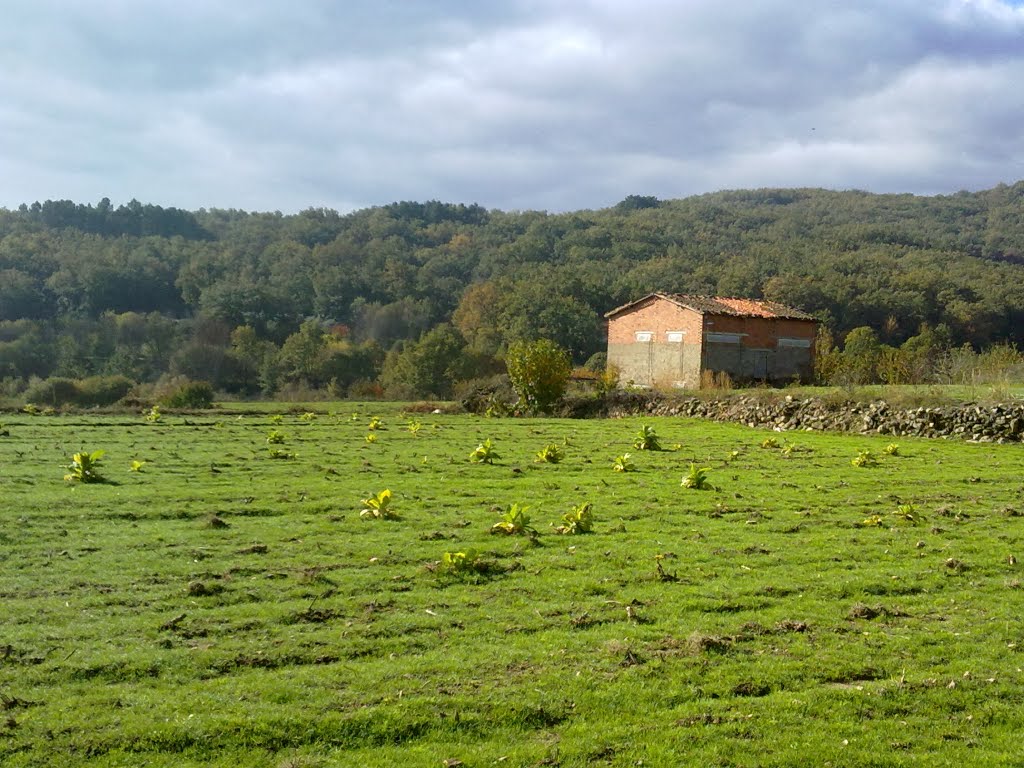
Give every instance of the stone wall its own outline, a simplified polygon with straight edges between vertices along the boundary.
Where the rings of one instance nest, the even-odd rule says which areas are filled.
[[[615,393],[607,398],[601,411],[612,417],[643,415],[685,416],[740,423],[753,427],[787,430],[833,431],[880,435],[958,438],[983,442],[1021,442],[1024,437],[1024,403],[985,406],[972,404],[906,408],[896,407],[883,401],[834,403],[814,398],[800,399],[787,396],[777,402],[764,402],[761,398],[743,396],[712,399],[693,397],[674,398],[650,393]],[[599,415],[593,411],[576,415]]]

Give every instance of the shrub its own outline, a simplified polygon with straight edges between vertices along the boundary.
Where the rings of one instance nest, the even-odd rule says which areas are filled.
[[[189,409],[202,409],[209,408],[213,405],[214,394],[212,386],[209,382],[201,381],[188,381],[180,386],[168,395],[161,399],[162,404],[170,408]]]
[[[33,379],[24,394],[26,401],[43,404],[53,407],[68,405],[74,405],[83,407],[112,405],[126,396],[134,386],[134,382],[124,376],[95,376],[82,379],[73,379],[61,377],[51,377],[47,379]]]
[[[508,375],[503,374],[484,378],[473,379],[456,385],[456,394],[459,399],[459,406],[464,410],[471,413],[505,416],[511,413],[516,399],[516,394],[512,387]]]
[[[509,378],[519,398],[519,404],[527,410],[537,412],[547,412],[565,393],[572,370],[571,359],[567,351],[551,340],[542,339],[532,342],[516,342],[511,345],[506,356],[506,362]]]
[[[24,393],[24,397],[27,402],[39,404],[40,403],[54,406],[75,403],[79,395],[78,383],[73,379],[58,377],[52,377],[47,379],[32,379]]]
[[[114,404],[126,397],[135,385],[132,380],[122,375],[115,375],[111,376],[98,376],[88,377],[79,381],[78,386],[79,392],[76,404],[83,406],[106,406]]]

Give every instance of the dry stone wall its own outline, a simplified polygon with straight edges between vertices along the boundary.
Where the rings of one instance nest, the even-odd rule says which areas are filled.
[[[815,398],[800,399],[788,396],[778,402],[765,402],[759,398],[742,396],[714,399],[692,397],[674,398],[645,393],[618,393],[605,400],[607,416],[661,415],[694,417],[747,424],[752,427],[788,430],[838,431],[865,434],[953,438],[996,443],[1021,442],[1024,437],[1024,404],[983,405],[971,404],[906,408],[893,406],[885,401],[834,403]]]

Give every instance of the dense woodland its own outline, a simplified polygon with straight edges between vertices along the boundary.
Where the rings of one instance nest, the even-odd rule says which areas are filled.
[[[344,214],[315,208],[293,215],[214,209],[191,212],[138,203],[47,201],[0,212],[0,375],[6,395],[17,394],[39,378],[121,376],[138,383],[178,377],[209,381],[219,390],[246,395],[302,388],[329,389],[333,395],[449,396],[460,383],[494,374],[510,342],[545,337],[562,344],[580,365],[604,349],[602,314],[651,291],[762,297],[796,306],[824,320],[822,375],[836,377],[843,366],[829,344],[865,350],[871,365],[854,373],[860,380],[923,380],[932,375],[938,351],[1018,345],[1024,338],[1024,182],[980,192],[928,197],[801,189],[733,190],[672,201],[633,195],[609,209],[558,214],[488,210],[476,205],[404,202]]]

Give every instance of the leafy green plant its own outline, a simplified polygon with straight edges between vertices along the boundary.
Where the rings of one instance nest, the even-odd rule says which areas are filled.
[[[628,472],[635,471],[635,465],[631,459],[631,454],[627,453],[619,456],[614,459],[613,468],[614,471],[623,472]]]
[[[286,440],[286,435],[282,432],[278,430],[272,430],[267,434],[266,442],[271,445],[285,444]]]
[[[410,420],[407,425],[407,431],[414,436],[418,435],[422,428],[422,424],[418,421]]]
[[[131,464],[129,468],[130,471],[140,473],[147,462],[143,460],[132,460]]]
[[[283,415],[279,414],[275,414],[270,417],[271,424],[275,425],[279,425],[283,423]]]
[[[913,505],[908,503],[904,503],[897,506],[893,513],[901,519],[915,524],[919,522],[922,518]]]
[[[766,449],[775,449],[779,447],[779,443],[777,439],[773,437],[769,437],[764,439],[760,445],[761,448]]]
[[[268,457],[275,460],[292,460],[296,458],[297,454],[288,451],[284,449],[270,447],[268,450]]]
[[[594,519],[591,502],[584,502],[580,504],[572,507],[562,518],[562,525],[556,527],[556,531],[561,534],[571,535],[584,534],[592,532]]]
[[[490,530],[491,534],[520,535],[527,535],[534,536],[537,532],[530,524],[531,517],[526,514],[527,506],[521,506],[517,504],[510,504],[500,521],[492,526]]]
[[[385,489],[367,498],[362,500],[364,507],[360,512],[360,517],[364,519],[386,519],[391,520],[398,519],[398,515],[390,506],[392,498],[392,493],[389,489]]]
[[[878,462],[874,455],[869,450],[861,450],[855,458],[850,461],[853,466],[864,468],[877,466]]]
[[[458,576],[474,573],[482,573],[486,568],[485,562],[475,550],[468,549],[464,551],[445,552],[440,562],[440,568],[442,572]]]
[[[368,430],[372,431],[381,430],[385,429],[383,420],[377,416],[372,416],[368,424]]]
[[[558,463],[564,458],[564,451],[558,446],[554,444],[548,444],[538,451],[536,455],[535,462]]]
[[[707,478],[707,474],[710,468],[706,467],[697,467],[696,464],[691,462],[690,467],[686,475],[684,475],[681,481],[681,486],[692,489],[701,490],[711,489],[712,487]]]
[[[662,447],[653,427],[644,423],[638,432],[633,444],[634,448],[641,450],[660,451]]]
[[[375,443],[377,440],[377,435],[373,433],[368,433],[365,437],[365,441],[368,443]]]
[[[884,524],[881,516],[876,514],[863,519],[859,525],[862,527],[879,527]]]
[[[309,423],[315,420],[316,416],[315,412],[305,412],[299,417],[301,421]]]
[[[493,442],[490,438],[486,438],[469,456],[471,462],[491,464],[500,457],[494,450]]]
[[[99,472],[98,467],[105,453],[104,449],[91,452],[83,451],[74,454],[68,468],[70,472],[64,476],[64,480],[69,482],[94,483],[106,482]]]
[[[900,448],[899,444],[895,443],[887,444],[883,450],[884,454],[892,456],[900,456]]]
[[[38,407],[31,403],[27,403],[22,409],[23,412],[30,415],[38,415],[40,411]]]

